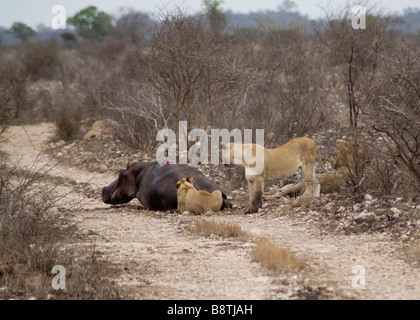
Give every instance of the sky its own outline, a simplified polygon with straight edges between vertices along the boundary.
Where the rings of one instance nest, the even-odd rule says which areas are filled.
[[[181,8],[183,12],[190,13],[194,13],[202,10],[202,0],[0,0],[0,26],[8,28],[16,21],[22,22],[34,28],[41,24],[50,26],[55,15],[51,12],[54,5],[62,5],[65,9],[65,13],[67,17],[72,16],[77,12],[91,4],[111,15],[118,16],[122,13],[121,8],[131,8],[137,11],[160,14],[158,13],[173,10],[174,6]],[[221,6],[222,10],[231,10],[236,13],[247,13],[251,11],[256,11],[275,10],[284,0],[224,0]],[[323,12],[320,7],[320,5],[329,10],[338,7],[342,7],[349,0],[294,0],[297,6],[297,10],[311,18],[323,17]],[[409,7],[420,8],[420,0],[371,0],[370,3],[375,3],[382,7],[386,12],[393,13],[402,13],[402,10]],[[359,4],[355,0],[351,1],[351,3]]]

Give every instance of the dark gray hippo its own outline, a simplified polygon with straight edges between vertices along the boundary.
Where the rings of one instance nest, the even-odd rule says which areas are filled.
[[[127,168],[120,170],[118,179],[102,189],[102,198],[105,203],[114,205],[126,203],[136,197],[146,209],[155,210],[169,210],[177,208],[177,191],[174,187],[178,180],[191,176],[194,178],[194,186],[199,190],[205,190],[209,192],[216,190],[222,191],[223,201],[222,209],[232,207],[223,192],[218,185],[206,178],[201,171],[193,167],[183,164],[174,164],[167,161],[160,163],[156,161],[152,162],[144,162],[137,161],[127,164]]]

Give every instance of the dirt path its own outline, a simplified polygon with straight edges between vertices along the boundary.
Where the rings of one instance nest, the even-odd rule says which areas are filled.
[[[144,212],[137,210],[136,206],[111,207],[100,200],[100,189],[115,179],[115,174],[90,173],[79,169],[60,165],[46,154],[41,152],[44,145],[54,133],[53,125],[44,123],[39,125],[10,127],[2,137],[7,140],[2,143],[1,149],[9,153],[11,163],[19,162],[19,167],[45,172],[54,177],[68,179],[77,184],[88,184],[90,188],[96,191],[97,198],[87,199],[77,192],[69,193],[66,198],[69,203],[80,202],[73,218],[85,239],[67,247],[95,246],[95,250],[100,259],[106,260],[117,266],[120,271],[115,281],[121,286],[126,287],[132,298],[163,299],[269,299],[276,288],[272,283],[271,276],[262,274],[259,265],[250,261],[248,254],[250,243],[234,241],[213,240],[189,235],[182,231],[178,226],[191,218],[162,213]]]
[[[402,260],[401,246],[393,242],[387,237],[379,234],[335,235],[324,234],[318,229],[285,216],[280,216],[276,218],[266,217],[259,218],[239,216],[231,219],[238,223],[245,229],[249,229],[255,234],[267,237],[274,242],[290,248],[293,252],[302,257],[310,264],[322,290],[333,290],[341,296],[362,299],[420,299],[420,270],[409,265]],[[352,289],[352,278],[360,274],[360,266],[364,268],[365,280],[365,289]],[[359,281],[356,286],[360,285]]]
[[[113,207],[103,204],[100,198],[100,188],[110,183],[115,177],[114,172],[91,173],[76,167],[69,167],[58,164],[41,151],[43,146],[54,133],[54,127],[50,124],[10,127],[2,137],[1,149],[10,155],[10,163],[19,159],[20,167],[47,170],[49,175],[71,181],[75,186],[82,185],[82,190],[91,190],[91,198],[86,197],[82,192],[71,192],[68,197],[81,203],[72,218],[78,224],[82,240],[67,245],[74,248],[94,245],[98,256],[116,266],[119,271],[113,279],[128,292],[128,298],[165,299],[282,299],[302,297],[302,291],[306,288],[318,297],[331,298],[380,299],[420,299],[420,270],[405,262],[401,255],[401,245],[392,241],[385,235],[378,234],[338,235],[325,233],[299,214],[294,215],[284,214],[280,211],[273,214],[260,213],[247,216],[237,214],[209,217],[215,220],[225,220],[237,223],[244,229],[255,235],[263,236],[280,245],[288,247],[308,264],[311,270],[302,275],[288,277],[271,275],[250,259],[252,242],[206,238],[190,235],[182,227],[197,218],[183,215],[137,210],[135,203],[119,207]],[[363,266],[365,274],[365,289],[352,289],[352,279],[361,273],[351,273],[354,266]]]

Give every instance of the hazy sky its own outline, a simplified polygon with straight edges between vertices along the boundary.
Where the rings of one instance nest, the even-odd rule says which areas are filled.
[[[129,7],[138,11],[151,12],[155,12],[171,10],[175,4],[185,12],[192,13],[202,10],[202,0],[0,0],[0,26],[6,27],[10,27],[13,22],[20,21],[34,27],[41,23],[50,26],[54,15],[51,12],[54,5],[62,5],[66,10],[66,15],[71,16],[80,10],[90,5],[95,5],[101,10],[113,15],[118,15],[120,7]],[[222,9],[237,12],[246,13],[251,11],[266,10],[275,10],[284,0],[223,0]],[[321,6],[328,8],[333,8],[341,6],[349,1],[347,0],[336,0],[332,1],[324,0],[293,0],[297,5],[297,10],[313,18],[322,16]],[[374,0],[370,3],[376,3],[383,7],[386,12],[395,12],[402,13],[402,10],[408,7],[415,7],[420,8],[420,0]],[[351,3],[358,4],[356,0],[352,0]]]

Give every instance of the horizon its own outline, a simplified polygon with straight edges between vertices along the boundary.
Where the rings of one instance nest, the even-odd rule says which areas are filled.
[[[153,15],[164,12],[169,12],[178,7],[187,14],[192,14],[203,11],[202,0],[165,0],[147,1],[125,0],[121,1],[109,0],[63,0],[59,3],[66,9],[66,17],[72,16],[82,9],[92,5],[112,16],[117,17],[131,10],[143,12]],[[52,8],[57,4],[56,0],[45,0],[39,1],[17,0],[9,3],[0,2],[0,27],[6,28],[10,28],[14,22],[21,22],[35,29],[42,25],[47,27],[51,27],[51,22],[54,16],[51,12]],[[248,14],[253,12],[278,11],[279,7],[284,4],[283,0],[276,1],[268,0],[261,0],[257,2],[250,0],[226,0],[221,3],[221,8],[224,12],[231,11],[235,14]],[[342,7],[350,1],[344,0],[336,1],[331,6],[331,1],[319,0],[295,0],[291,11],[296,11],[310,19],[318,19],[324,16],[322,8],[332,10],[336,10]],[[371,1],[368,5],[375,4],[375,8],[382,9],[385,13],[392,14],[402,14],[404,9],[413,8],[420,9],[420,5],[417,0],[401,0],[397,2],[390,0],[382,0],[380,1]],[[352,4],[357,4],[357,1],[353,1]]]

